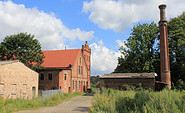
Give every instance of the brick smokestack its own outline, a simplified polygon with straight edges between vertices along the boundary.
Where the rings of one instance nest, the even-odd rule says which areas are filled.
[[[165,15],[165,11],[166,5],[163,4],[159,6],[160,12],[160,19],[159,23],[160,33],[160,58],[161,74],[161,82],[167,83],[169,88],[170,90],[171,88],[171,76],[170,72],[169,57],[168,42],[168,36],[167,27],[167,23]]]

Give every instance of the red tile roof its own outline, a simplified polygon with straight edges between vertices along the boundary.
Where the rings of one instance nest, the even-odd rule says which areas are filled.
[[[43,51],[44,55],[45,56],[44,61],[42,65],[43,66],[46,68],[62,68],[67,67],[71,64],[74,64],[75,60],[77,57],[81,49],[73,49],[71,50],[61,50],[47,51]]]

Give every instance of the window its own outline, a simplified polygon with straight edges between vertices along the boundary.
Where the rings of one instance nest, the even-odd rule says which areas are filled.
[[[77,88],[77,81],[75,81],[75,91]]]
[[[78,74],[80,74],[80,66],[78,66]]]
[[[48,80],[52,80],[52,73],[49,73],[48,76]]]
[[[80,88],[80,80],[79,82],[79,90]]]
[[[81,80],[81,85],[83,89],[83,85]]]
[[[81,75],[82,73],[82,65],[81,67]]]
[[[72,85],[73,91],[74,89],[74,80]]]
[[[85,80],[84,82],[84,87],[85,85]]]
[[[40,73],[40,77],[39,75],[40,80],[44,80],[44,74],[42,73]]]
[[[64,76],[64,79],[65,81],[67,77],[66,73]]]
[[[80,65],[81,63],[81,56],[80,58]]]

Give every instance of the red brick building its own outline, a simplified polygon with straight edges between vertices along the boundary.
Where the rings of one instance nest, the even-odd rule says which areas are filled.
[[[41,90],[58,89],[62,89],[64,93],[71,93],[78,92],[82,92],[90,88],[90,62],[91,50],[88,45],[87,40],[85,45],[82,45],[82,49],[75,49],[63,50],[43,51],[44,55],[45,55],[44,62],[42,65],[46,68],[39,70],[38,69],[39,75],[39,89]]]

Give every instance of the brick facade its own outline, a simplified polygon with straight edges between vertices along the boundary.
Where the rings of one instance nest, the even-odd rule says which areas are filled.
[[[58,89],[62,89],[64,93],[68,93],[81,92],[86,91],[89,87],[90,89],[90,59],[91,51],[86,41],[86,44],[82,46],[82,49],[70,50],[64,50],[54,51],[49,53],[49,51],[46,55],[46,60],[44,60],[44,65],[45,69],[39,70],[38,71],[40,74],[39,85],[39,89],[41,90]],[[55,63],[55,64],[51,62],[49,65],[48,61],[49,63],[49,60],[53,60],[54,63],[56,59],[58,59],[58,62],[62,62],[59,64]],[[52,80],[48,80],[49,76],[49,74],[52,74]],[[60,56],[66,56],[66,59],[61,57]],[[44,79],[41,79],[41,75],[42,77],[44,74]],[[48,57],[55,58],[57,58],[55,59],[51,59]],[[54,54],[59,54],[61,55],[57,56]],[[42,53],[46,53],[45,51]],[[73,61],[70,59],[74,59]]]
[[[32,70],[27,67],[22,63],[16,60],[12,60],[14,61],[0,61],[0,95],[5,98],[19,98],[32,99],[32,96],[37,97],[38,95],[38,73]]]

